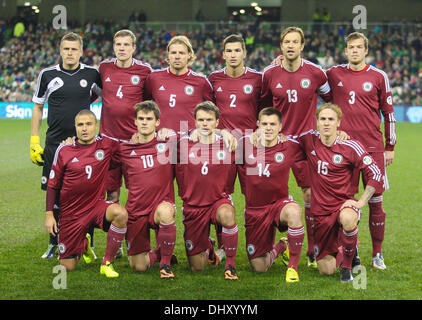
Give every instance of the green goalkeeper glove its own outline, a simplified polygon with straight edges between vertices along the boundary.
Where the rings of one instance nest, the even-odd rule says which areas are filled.
[[[32,162],[37,165],[42,166],[44,165],[42,154],[43,156],[44,150],[40,144],[40,140],[39,136],[31,136],[30,141],[30,157]]]

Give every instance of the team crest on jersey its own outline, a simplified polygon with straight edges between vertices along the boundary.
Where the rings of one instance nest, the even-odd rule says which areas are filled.
[[[58,250],[60,254],[64,254],[66,250],[66,246],[62,243],[59,243],[58,246]]]
[[[373,89],[373,84],[370,82],[364,82],[362,86],[364,91],[368,92],[371,91],[372,87]]]
[[[41,178],[41,182],[42,184],[46,184],[47,182],[47,177],[43,176]]]
[[[305,78],[301,80],[301,87],[305,89],[309,88],[311,84],[311,81],[309,79]]]
[[[279,163],[283,162],[285,157],[283,153],[281,152],[279,152],[275,154],[274,158],[277,163]]]
[[[87,87],[88,84],[87,81],[88,80],[82,79],[80,81],[80,86],[84,88]]]
[[[194,92],[194,88],[192,86],[188,85],[184,88],[184,90],[185,94],[190,95],[192,95]]]
[[[166,144],[164,143],[158,143],[156,146],[156,148],[157,152],[161,153],[165,151],[166,149]]]
[[[340,164],[342,162],[343,158],[343,156],[339,154],[335,154],[332,159],[335,164]]]
[[[186,249],[189,251],[193,250],[194,246],[192,241],[190,240],[186,240],[185,243]]]
[[[365,156],[363,159],[363,163],[366,165],[370,165],[372,162],[372,158],[369,156]]]
[[[95,153],[95,158],[100,161],[102,161],[103,160],[105,155],[104,151],[100,149],[101,150],[97,150]]]
[[[50,179],[54,179],[55,175],[55,173],[53,169],[50,171],[49,178]]]
[[[249,255],[253,255],[255,252],[255,248],[253,244],[248,244],[247,247],[247,251]]]
[[[253,86],[249,84],[245,84],[247,85],[243,86],[243,90],[245,94],[251,94],[253,90]]]
[[[224,160],[226,155],[225,151],[223,150],[219,150],[221,151],[218,151],[216,155],[217,155],[217,159],[220,160]]]
[[[319,253],[319,251],[320,251],[318,246],[316,245],[314,245],[313,249],[315,257],[317,257]]]
[[[135,85],[139,84],[140,80],[140,77],[138,75],[134,75],[131,77],[131,81],[133,85]]]

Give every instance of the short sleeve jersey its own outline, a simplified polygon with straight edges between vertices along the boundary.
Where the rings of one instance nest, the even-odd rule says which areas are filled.
[[[102,91],[102,108],[100,126],[100,133],[112,137],[119,139],[128,140],[137,130],[134,120],[134,105],[143,101],[145,80],[152,70],[149,64],[133,59],[132,65],[127,68],[118,67],[115,59],[105,60],[100,64],[99,69],[103,86]]]
[[[350,69],[350,65],[346,64],[333,67],[327,70],[327,74],[332,92],[332,96],[333,102],[341,107],[344,116],[339,128],[349,134],[352,138],[362,142],[369,152],[382,152],[385,150],[393,150],[396,143],[395,118],[392,95],[390,86],[387,74],[381,70],[372,66],[367,66],[362,71],[356,72]],[[380,129],[381,121],[381,114],[383,115],[385,127],[385,148],[384,146],[382,133]]]
[[[294,72],[289,72],[281,65],[277,66],[271,65],[264,70],[263,77],[262,99],[265,106],[272,106],[281,111],[283,116],[282,121],[282,134],[287,135],[296,136],[303,132],[316,128],[316,122],[315,113],[318,101],[318,94],[327,102],[330,98],[330,89],[325,72],[321,67],[302,58],[302,63],[298,70]]]
[[[234,153],[227,150],[221,137],[217,137],[215,142],[211,144],[204,144],[192,141],[187,137],[183,135],[178,144],[178,162],[176,165],[176,178],[178,185],[179,196],[182,198],[183,202],[191,206],[208,206],[223,198],[227,198],[229,196],[224,192],[231,167],[235,160]]]
[[[284,142],[278,142],[275,146],[269,147],[260,146],[256,147],[251,144],[247,136],[244,140],[243,164],[240,168],[239,173],[247,208],[254,207],[261,207],[272,204],[279,200],[289,196],[288,184],[290,169],[297,156],[297,141],[291,140]]]
[[[48,127],[46,138],[46,143],[58,144],[68,137],[76,135],[74,121],[76,114],[83,109],[89,109],[95,87],[101,87],[101,81],[99,73],[96,68],[80,63],[78,69],[70,71],[63,69],[62,65],[60,64],[44,69],[39,74],[32,101],[38,104],[43,104],[48,103],[48,115],[47,119]]]
[[[161,112],[160,117],[160,128],[168,128],[178,132],[186,132],[191,129],[195,129],[195,122],[193,112],[197,104],[207,100],[213,101],[214,99],[212,86],[206,77],[189,70],[187,74],[181,76],[173,75],[168,68],[152,72],[147,79],[145,88],[146,92],[146,99],[153,99],[159,107]]]
[[[173,166],[171,162],[171,153],[172,149],[171,145],[164,141],[160,142],[155,138],[151,141],[143,144],[121,143],[118,151],[113,161],[121,164],[126,184],[129,190],[126,208],[129,214],[129,220],[136,218],[137,216],[148,215],[158,203],[165,200],[174,202],[174,187],[173,183],[174,177],[174,173]]]
[[[214,88],[215,101],[220,111],[219,124],[218,128],[232,131],[239,128],[244,135],[247,128],[253,130],[256,128],[262,83],[262,73],[247,67],[242,75],[236,78],[229,77],[226,72],[226,68],[211,73],[208,78]]]
[[[66,144],[62,144],[57,148],[51,169],[48,183],[48,187],[60,190],[60,219],[71,219],[86,214],[98,200],[104,199],[105,195],[105,178],[107,174],[112,156],[118,149],[119,142],[116,140],[97,136],[94,142],[88,145],[81,144],[76,141],[73,145]]]
[[[338,210],[345,201],[353,198],[356,186],[352,185],[354,170],[359,170],[368,178],[368,185],[375,187],[378,191],[382,186],[382,175],[379,168],[373,159],[367,152],[360,142],[353,140],[348,140],[341,142],[336,141],[333,145],[329,147],[324,145],[321,141],[319,132],[312,130],[301,135],[298,139],[301,147],[306,155],[310,168],[312,194],[311,192],[311,209],[313,214],[318,215],[328,215]]]

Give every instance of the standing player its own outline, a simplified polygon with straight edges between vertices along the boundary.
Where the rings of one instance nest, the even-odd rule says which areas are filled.
[[[194,111],[194,116],[199,134],[199,142],[195,143],[186,136],[181,138],[178,147],[178,162],[176,166],[176,178],[178,185],[179,195],[183,201],[183,222],[185,227],[184,236],[188,260],[192,271],[202,271],[205,267],[209,257],[215,258],[214,245],[209,238],[210,224],[222,225],[222,242],[226,254],[225,279],[230,280],[237,280],[235,265],[235,258],[238,242],[238,229],[235,219],[235,210],[229,197],[225,191],[225,187],[231,164],[234,163],[234,155],[224,145],[222,138],[215,136],[214,129],[218,127],[219,109],[210,101],[206,101],[197,105]]]
[[[118,148],[118,142],[112,139],[96,136],[97,128],[97,120],[95,114],[88,110],[82,110],[76,116],[74,121],[76,129],[77,140],[72,144],[63,144],[58,147],[54,157],[49,177],[46,200],[46,215],[45,226],[47,231],[52,235],[58,233],[59,242],[58,246],[60,262],[67,270],[73,270],[76,266],[82,253],[86,252],[91,255],[90,244],[86,237],[87,230],[93,226],[100,228],[107,232],[107,247],[99,273],[112,278],[119,276],[111,263],[126,233],[127,213],[125,209],[119,205],[104,200],[105,192],[105,178],[110,164],[111,158]],[[53,209],[58,192],[60,196],[60,212],[58,220],[59,231],[57,227],[57,220],[54,216]]]
[[[137,130],[133,113],[133,106],[143,100],[145,80],[152,70],[149,64],[140,61],[133,58],[133,55],[136,49],[136,37],[131,30],[121,30],[115,33],[113,43],[113,49],[116,57],[112,59],[101,62],[99,69],[103,86],[102,93],[102,110],[100,126],[100,133],[121,140],[129,140]],[[107,181],[107,200],[115,202],[119,202],[120,188],[122,183],[120,167],[110,171]]]
[[[167,143],[157,141],[156,134],[156,129],[159,125],[160,110],[154,101],[145,101],[135,105],[135,123],[137,127],[137,143],[122,143],[116,157],[116,162],[121,163],[124,175],[129,191],[126,207],[129,216],[127,233],[126,237],[130,266],[137,271],[146,271],[158,260],[160,260],[160,278],[165,279],[173,279],[174,275],[170,269],[170,262],[174,249],[176,238],[174,187],[174,171],[171,161],[172,157],[170,153],[172,150]],[[150,244],[150,229],[158,230],[157,235],[157,249],[151,251]]]
[[[242,191],[245,196],[246,205],[245,212],[245,219],[247,251],[251,266],[257,272],[265,272],[275,261],[278,255],[282,255],[282,261],[287,265],[286,282],[298,282],[299,278],[297,270],[305,232],[301,218],[302,212],[300,207],[288,194],[288,184],[290,169],[297,156],[297,146],[291,146],[298,144],[290,140],[281,143],[279,137],[282,120],[281,112],[274,108],[264,108],[259,114],[258,129],[263,131],[262,140],[258,142],[257,148],[253,146],[248,139],[244,139],[245,144],[244,148],[243,165],[239,170],[239,174],[242,178]],[[274,244],[277,227],[284,232],[286,227],[288,232],[288,247],[283,239]]]
[[[167,45],[167,61],[170,67],[152,72],[147,79],[145,87],[146,95],[146,99],[153,99],[159,106],[161,113],[161,127],[171,129],[177,132],[186,132],[190,129],[195,128],[195,120],[193,117],[193,111],[198,103],[209,100],[213,101],[214,97],[212,87],[207,78],[196,73],[188,68],[195,61],[196,57],[191,44],[188,38],[184,36],[174,36]]]
[[[81,109],[90,109],[90,103],[96,98],[95,89],[101,86],[101,80],[97,69],[78,62],[83,53],[83,39],[75,33],[68,33],[61,38],[60,49],[61,62],[57,65],[42,70],[39,75],[33,98],[34,105],[31,126],[30,151],[31,160],[38,165],[43,166],[43,170],[41,182],[41,188],[46,191],[50,170],[56,149],[60,143],[68,137],[75,136],[74,118]],[[48,102],[48,114],[47,119],[48,127],[44,150],[40,145],[39,133],[42,119],[44,104]],[[57,237],[52,234],[50,238],[49,245],[42,258],[53,258],[57,249]],[[57,202],[54,211],[57,219],[59,209]]]
[[[223,42],[223,57],[226,62],[226,67],[210,74],[208,78],[214,89],[215,101],[220,111],[220,117],[219,128],[228,130],[238,139],[245,134],[246,130],[254,130],[256,127],[258,112],[258,108],[262,84],[262,73],[256,71],[243,65],[247,54],[244,40],[241,35],[232,34],[225,38]],[[227,193],[231,195],[234,191],[234,187],[237,173],[237,166],[234,164],[227,185]],[[216,252],[220,259],[224,258],[224,251],[221,247],[221,230],[217,230],[218,245],[219,249]]]
[[[301,133],[312,129],[316,129],[316,122],[314,116],[315,111],[317,107],[318,95],[326,101],[330,100],[330,89],[325,72],[321,67],[301,58],[301,53],[303,50],[305,41],[302,29],[295,27],[288,27],[281,32],[280,41],[280,47],[284,58],[280,65],[271,65],[264,70],[263,79],[262,99],[264,100],[264,105],[271,105],[281,111],[282,115],[282,133],[286,136],[296,137]],[[307,165],[306,161],[294,163],[292,170],[299,187],[301,187],[304,201],[308,243],[308,248],[307,252],[308,260],[308,266],[317,267],[312,252],[313,245],[312,240],[312,218],[310,214],[310,202],[311,192]]]
[[[311,130],[301,135],[298,140],[306,155],[310,170],[312,191],[311,198],[311,208],[314,219],[314,250],[317,262],[317,266],[321,274],[333,274],[341,261],[341,282],[353,282],[351,271],[352,263],[356,247],[358,235],[358,222],[362,208],[377,190],[382,188],[381,181],[382,177],[381,172],[375,161],[366,151],[362,144],[356,140],[338,141],[337,132],[342,116],[341,109],[336,105],[328,103],[321,106],[316,113],[319,131]],[[367,184],[364,191],[359,200],[353,198],[355,189],[357,184],[353,177],[355,170],[360,170],[365,177]],[[339,247],[343,247],[343,252],[339,254]]]
[[[384,191],[389,188],[385,167],[391,164],[394,159],[394,147],[396,143],[395,118],[393,103],[389,81],[386,73],[365,63],[365,57],[368,52],[368,40],[362,33],[354,32],[347,36],[345,54],[348,59],[348,64],[336,66],[326,70],[332,92],[333,102],[341,107],[345,117],[341,124],[340,128],[345,131],[354,139],[361,141],[379,166],[384,177]],[[382,253],[382,244],[384,237],[386,214],[382,205],[383,198],[382,191],[375,194],[369,201],[369,228],[372,240],[372,267],[382,270],[386,268]],[[381,113],[384,118],[385,146],[384,146],[382,133],[380,129],[381,121]],[[367,184],[365,177],[363,177],[363,185]],[[359,180],[359,174],[355,177]]]

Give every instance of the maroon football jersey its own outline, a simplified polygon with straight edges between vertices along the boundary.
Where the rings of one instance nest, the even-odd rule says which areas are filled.
[[[126,205],[130,220],[142,215],[148,215],[161,201],[170,201],[174,202],[174,186],[173,182],[174,178],[173,167],[171,163],[171,153],[173,149],[166,141],[160,142],[155,138],[151,141],[143,144],[121,143],[119,150],[113,158],[113,166],[120,163],[125,178],[125,182],[129,190]]]
[[[176,165],[176,177],[179,195],[184,202],[191,206],[207,206],[215,203],[217,200],[229,197],[224,191],[226,186],[229,173],[231,169],[231,164],[235,163],[234,153],[230,152],[224,145],[223,139],[217,135],[216,141],[211,144],[204,144],[197,142],[192,142],[187,136],[183,136],[178,143],[178,162]]]
[[[117,152],[119,141],[110,138],[97,136],[94,142],[88,145],[79,144],[77,140],[73,145],[66,144],[62,144],[57,148],[50,173],[48,187],[60,190],[60,219],[70,219],[81,216],[91,209],[98,201],[105,198],[105,180],[113,153]]]
[[[242,191],[245,195],[246,207],[260,207],[272,204],[281,199],[287,198],[289,195],[288,185],[290,169],[298,154],[297,141],[289,140],[283,143],[279,141],[274,147],[264,147],[262,146],[256,147],[251,144],[247,136],[244,140],[244,151],[243,164],[239,169],[239,174],[242,187]]]
[[[146,94],[145,99],[153,99],[159,107],[161,112],[160,117],[160,128],[168,128],[180,132],[186,132],[190,129],[195,128],[195,122],[193,112],[197,104],[207,100],[213,101],[214,99],[212,86],[205,76],[202,76],[190,70],[185,75],[179,76],[172,74],[168,68],[152,72],[147,79],[145,88]],[[180,122],[186,122],[183,124]]]
[[[310,166],[311,184],[311,209],[313,214],[318,215],[325,215],[330,214],[339,209],[345,201],[353,198],[356,186],[353,183],[354,179],[352,179],[354,170],[359,170],[368,178],[368,185],[375,187],[378,191],[382,186],[382,174],[379,168],[373,159],[367,152],[360,142],[353,140],[348,140],[341,142],[336,141],[331,147],[325,146],[320,139],[320,135],[318,131],[312,130],[301,135],[298,139],[299,143],[305,154]]]
[[[268,66],[264,71],[263,76],[263,82],[262,97],[265,106],[272,106],[282,112],[282,134],[287,135],[295,136],[312,129],[316,129],[316,119],[315,115],[319,95],[327,102],[330,98],[330,89],[325,72],[321,67],[302,58],[302,63],[298,70],[294,72],[289,72],[281,65],[277,66],[273,65]]]
[[[119,139],[130,139],[137,130],[134,120],[134,105],[143,101],[145,80],[152,70],[149,64],[133,59],[132,65],[128,68],[124,68],[118,67],[115,58],[101,62],[99,69],[102,82],[102,108],[100,124],[100,133],[112,137]]]
[[[357,72],[351,70],[348,64],[335,66],[327,70],[327,74],[332,92],[333,102],[341,107],[343,113],[343,117],[341,121],[340,129],[346,132],[353,138],[363,143],[369,152],[382,152],[385,150],[392,151],[396,142],[395,121],[396,123],[391,90],[387,74],[381,70],[369,65],[361,71]],[[384,118],[385,132],[385,148],[384,146],[382,133],[380,129],[381,121],[381,112]]]
[[[227,130],[240,129],[243,133],[247,129],[255,130],[257,125],[258,109],[260,101],[260,97],[262,84],[262,73],[246,67],[244,74],[236,78],[230,77],[226,72],[226,68],[210,73],[208,78],[214,89],[215,101],[220,111],[219,124],[218,128]]]

